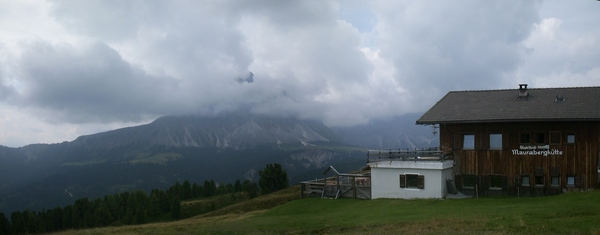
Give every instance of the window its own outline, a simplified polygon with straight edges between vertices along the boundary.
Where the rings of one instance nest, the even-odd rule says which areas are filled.
[[[560,181],[560,177],[558,176],[552,176],[551,179],[551,186],[559,186]]]
[[[520,143],[523,144],[530,144],[531,142],[530,138],[530,134],[528,133],[521,133],[520,139]]]
[[[502,177],[501,175],[491,175],[490,178],[490,189],[501,189],[503,188]]]
[[[560,144],[560,132],[550,132],[550,144]]]
[[[535,176],[535,182],[536,186],[543,186],[544,184],[544,176]]]
[[[555,166],[556,167],[551,167],[550,171],[551,179],[551,186],[558,187],[556,186],[560,186],[560,168]]]
[[[463,145],[463,149],[474,149],[474,135],[464,135]]]
[[[535,176],[535,185],[538,186],[543,186],[544,184],[544,171],[543,167],[536,167],[535,170],[534,174]]]
[[[423,175],[413,174],[406,174],[404,175],[400,175],[400,188],[414,188],[423,189],[424,187],[424,177]]]
[[[567,143],[571,144],[575,143],[575,135],[573,134],[568,134],[567,137]]]
[[[545,140],[546,136],[545,133],[535,133],[535,143],[538,144],[545,144],[546,142],[546,138]]]
[[[502,134],[490,134],[490,149],[502,149]]]
[[[524,186],[529,186],[530,184],[530,176],[528,175],[522,175],[521,178],[521,185]]]
[[[575,186],[575,176],[567,176],[567,183],[566,181],[567,186]]]
[[[476,183],[476,179],[475,175],[463,175],[462,180],[463,178],[463,188],[474,188]]]

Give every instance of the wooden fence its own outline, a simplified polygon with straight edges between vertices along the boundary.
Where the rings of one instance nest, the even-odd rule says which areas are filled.
[[[341,197],[359,199],[371,199],[371,177],[367,174],[337,174],[336,176],[308,181],[301,182],[301,197],[311,197],[332,198],[336,199]]]

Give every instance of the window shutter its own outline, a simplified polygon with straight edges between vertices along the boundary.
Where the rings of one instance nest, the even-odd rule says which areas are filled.
[[[556,167],[552,167],[551,170],[551,176],[560,176],[560,168]]]
[[[544,174],[543,168],[541,167],[536,167],[535,170],[535,176],[543,176]]]
[[[419,175],[418,177],[417,186],[419,189],[423,189],[424,187],[424,175]]]
[[[406,175],[400,175],[400,188],[405,188],[406,186]]]

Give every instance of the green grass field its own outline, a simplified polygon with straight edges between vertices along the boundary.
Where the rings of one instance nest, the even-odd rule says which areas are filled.
[[[206,214],[175,222],[150,224],[134,226],[112,227],[72,231],[68,231],[58,234],[600,234],[600,191],[576,192],[555,196],[527,198],[504,197],[500,198],[458,199],[437,200],[432,199],[398,200],[388,199],[366,200],[340,199],[336,200],[315,198],[299,199],[299,187],[292,188],[239,203]]]

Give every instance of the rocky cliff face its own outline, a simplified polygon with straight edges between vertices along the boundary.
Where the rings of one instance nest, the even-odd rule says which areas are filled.
[[[333,131],[321,123],[314,121],[307,121],[288,118],[271,118],[260,116],[228,116],[216,118],[208,117],[190,116],[182,117],[168,116],[160,118],[149,124],[140,126],[120,129],[92,135],[80,137],[71,143],[76,146],[84,146],[90,148],[110,148],[134,145],[157,145],[169,147],[209,147],[242,149],[259,146],[309,145],[316,142],[331,142],[337,140]]]

